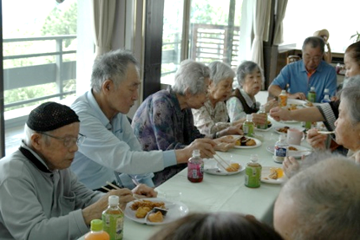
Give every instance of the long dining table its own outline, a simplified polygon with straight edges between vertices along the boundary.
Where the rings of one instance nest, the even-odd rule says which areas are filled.
[[[274,202],[281,188],[281,184],[274,184],[262,182],[260,188],[250,188],[245,186],[245,171],[240,172],[232,175],[216,175],[205,173],[203,181],[199,183],[192,183],[187,178],[187,169],[185,169],[156,188],[159,194],[159,198],[163,197],[169,192],[176,192],[181,193],[177,200],[188,207],[189,213],[200,212],[214,212],[225,211],[238,212],[244,214],[249,214],[266,223],[272,224],[272,210]],[[266,131],[255,130],[255,135],[261,139],[261,145],[254,148],[234,148],[226,152],[216,152],[219,156],[226,160],[237,160],[243,167],[249,162],[252,154],[257,154],[259,162],[263,168],[270,167],[282,167],[282,165],[273,161],[273,155],[268,149],[274,146],[279,137],[279,133],[274,130],[280,127],[287,126],[301,129],[301,123],[297,122],[277,122],[270,118],[269,119],[272,123],[272,127]],[[125,217],[124,226],[124,240],[146,240],[162,227],[142,224]],[[306,141],[302,141],[301,145],[310,148]],[[206,169],[207,161],[213,161],[210,159],[204,159]],[[262,99],[261,103],[267,102],[264,95]]]

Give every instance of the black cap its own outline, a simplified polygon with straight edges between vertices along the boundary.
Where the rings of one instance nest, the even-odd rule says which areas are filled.
[[[76,122],[80,122],[80,121],[77,115],[70,107],[54,102],[47,102],[40,105],[36,108],[31,111],[28,118],[27,122],[27,126],[31,129],[35,131],[42,132],[51,131],[72,123]]]

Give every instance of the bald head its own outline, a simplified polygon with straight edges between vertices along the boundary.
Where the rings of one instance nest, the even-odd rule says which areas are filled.
[[[275,204],[274,215],[274,225],[276,230],[281,233],[285,239],[357,239],[360,234],[360,166],[351,160],[339,156],[333,157],[319,162],[314,165],[303,170],[290,179],[283,187]]]

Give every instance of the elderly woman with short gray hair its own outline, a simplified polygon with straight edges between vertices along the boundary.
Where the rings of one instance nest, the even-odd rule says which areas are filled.
[[[199,130],[203,134],[215,134],[221,131],[228,131],[231,126],[234,126],[240,128],[242,123],[244,122],[243,119],[230,123],[228,122],[229,118],[225,102],[228,99],[232,92],[232,85],[235,75],[235,73],[227,63],[216,61],[209,64],[208,66],[210,70],[210,82],[208,90],[208,99],[201,108],[197,109],[192,109],[194,120],[195,125]]]
[[[202,107],[207,100],[207,96],[209,81],[209,68],[203,64],[190,60],[184,60],[180,65],[175,75],[174,85],[166,90],[159,91],[151,95],[141,104],[136,112],[132,121],[132,127],[144,150],[160,150],[179,149],[191,144],[198,138],[216,138],[228,134],[242,134],[241,129],[233,129],[233,132],[221,133],[207,136],[201,134],[194,124],[191,108],[197,109]],[[186,167],[186,163],[172,167],[166,167],[163,171],[155,173],[154,181],[156,185],[160,184]],[[214,140],[214,150],[220,150],[218,146]]]
[[[238,120],[243,119],[250,113],[253,117],[253,122],[256,124],[266,124],[266,118],[260,114],[255,114],[259,111],[260,103],[256,101],[255,96],[261,89],[262,85],[264,81],[264,77],[261,69],[255,62],[249,61],[245,61],[240,64],[237,70],[237,75],[238,87],[235,91],[232,97],[227,101],[227,108],[230,119],[230,122],[234,122]],[[270,100],[265,106],[265,111],[268,112],[273,107],[277,106],[277,102],[274,100]]]

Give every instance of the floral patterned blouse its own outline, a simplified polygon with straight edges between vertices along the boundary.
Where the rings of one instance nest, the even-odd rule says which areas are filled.
[[[149,96],[140,106],[136,112],[132,121],[132,125],[135,134],[139,140],[144,150],[161,150],[178,149],[183,148],[191,143],[197,138],[202,138],[204,137],[194,125],[193,116],[190,108],[181,110],[176,94],[169,87],[168,89],[159,91]]]
[[[194,120],[195,125],[199,130],[203,134],[207,135],[215,133],[231,125],[228,122],[228,114],[225,102],[221,101],[216,103],[215,107],[211,104],[210,100],[205,102],[204,106],[199,109],[192,109]]]
[[[244,108],[242,104],[238,98],[234,96],[227,100],[226,104],[228,113],[229,114],[230,122],[233,122],[246,117],[246,112],[245,114]],[[255,99],[256,98],[252,99],[250,97],[244,90],[240,89],[240,91],[242,95],[245,99],[248,106],[251,107],[255,105],[258,109],[260,107],[260,103],[258,101],[257,103]]]

